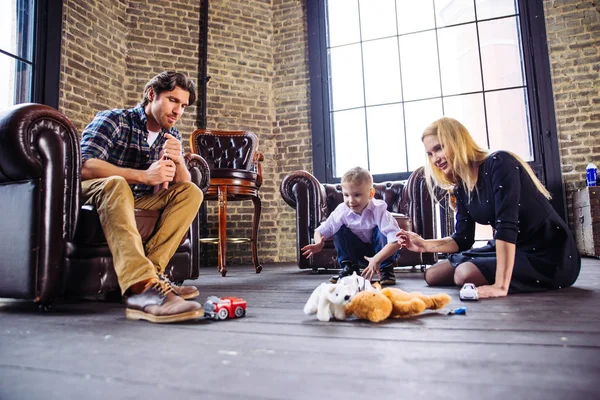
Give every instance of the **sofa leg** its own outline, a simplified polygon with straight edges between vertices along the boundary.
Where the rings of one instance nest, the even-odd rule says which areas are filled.
[[[313,275],[317,275],[318,273],[318,267],[313,267],[312,269],[312,273]]]

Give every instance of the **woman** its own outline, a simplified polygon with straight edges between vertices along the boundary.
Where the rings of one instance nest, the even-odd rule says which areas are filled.
[[[430,286],[474,283],[478,288],[479,298],[502,297],[509,293],[530,292],[561,288],[573,285],[579,273],[581,261],[571,231],[549,203],[550,194],[537,178],[529,166],[517,156],[504,150],[490,154],[476,144],[467,130],[461,123],[451,118],[444,117],[431,124],[423,133],[422,139],[428,158],[425,168],[426,179],[431,192],[435,185],[445,189],[452,189],[456,199],[456,218],[455,233],[450,237],[426,240],[414,233],[402,230],[398,235],[398,242],[410,251],[455,253],[425,271],[425,280]],[[495,228],[495,239],[483,248],[468,250],[474,244],[475,222]]]

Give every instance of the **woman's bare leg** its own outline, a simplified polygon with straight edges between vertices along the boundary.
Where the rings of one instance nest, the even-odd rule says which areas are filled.
[[[454,279],[455,269],[452,265],[448,260],[443,260],[426,269],[424,277],[426,282],[429,286],[453,286],[455,283]]]
[[[488,285],[490,284],[486,279],[479,269],[474,263],[470,262],[466,262],[458,265],[455,270],[454,275],[454,283],[458,286],[462,286],[466,283],[472,283],[477,286]]]

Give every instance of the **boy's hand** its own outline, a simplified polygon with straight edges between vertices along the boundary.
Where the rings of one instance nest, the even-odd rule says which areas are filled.
[[[361,276],[370,281],[374,276],[380,276],[380,263],[375,262],[373,259],[375,257],[369,257],[365,256],[364,258],[368,261],[368,265],[363,271],[361,275]]]
[[[302,251],[302,255],[308,258],[319,252],[323,249],[324,245],[324,237],[321,237],[320,241],[317,243],[304,246],[301,250]]]

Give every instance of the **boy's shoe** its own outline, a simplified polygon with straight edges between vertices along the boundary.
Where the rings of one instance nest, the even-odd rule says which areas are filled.
[[[393,267],[391,266],[389,267],[383,268],[381,271],[381,278],[379,282],[381,286],[388,286],[395,285],[396,283],[396,279]]]
[[[184,321],[196,319],[203,317],[204,311],[199,303],[192,301],[187,301],[176,295],[168,284],[160,280],[154,280],[142,293],[129,295],[126,300],[126,318],[134,320],[146,320],[155,323],[167,323]]]
[[[342,261],[341,263],[341,267],[340,271],[338,275],[334,275],[330,278],[330,282],[333,283],[337,283],[338,280],[343,277],[352,275],[353,272],[356,272],[359,276],[360,274],[360,267],[356,265],[350,261]]]
[[[168,277],[162,274],[159,274],[159,280],[163,281],[169,285],[174,294],[178,295],[180,297],[185,300],[190,300],[196,298],[200,294],[198,290],[195,286],[182,286],[184,285],[178,286],[170,281]]]

